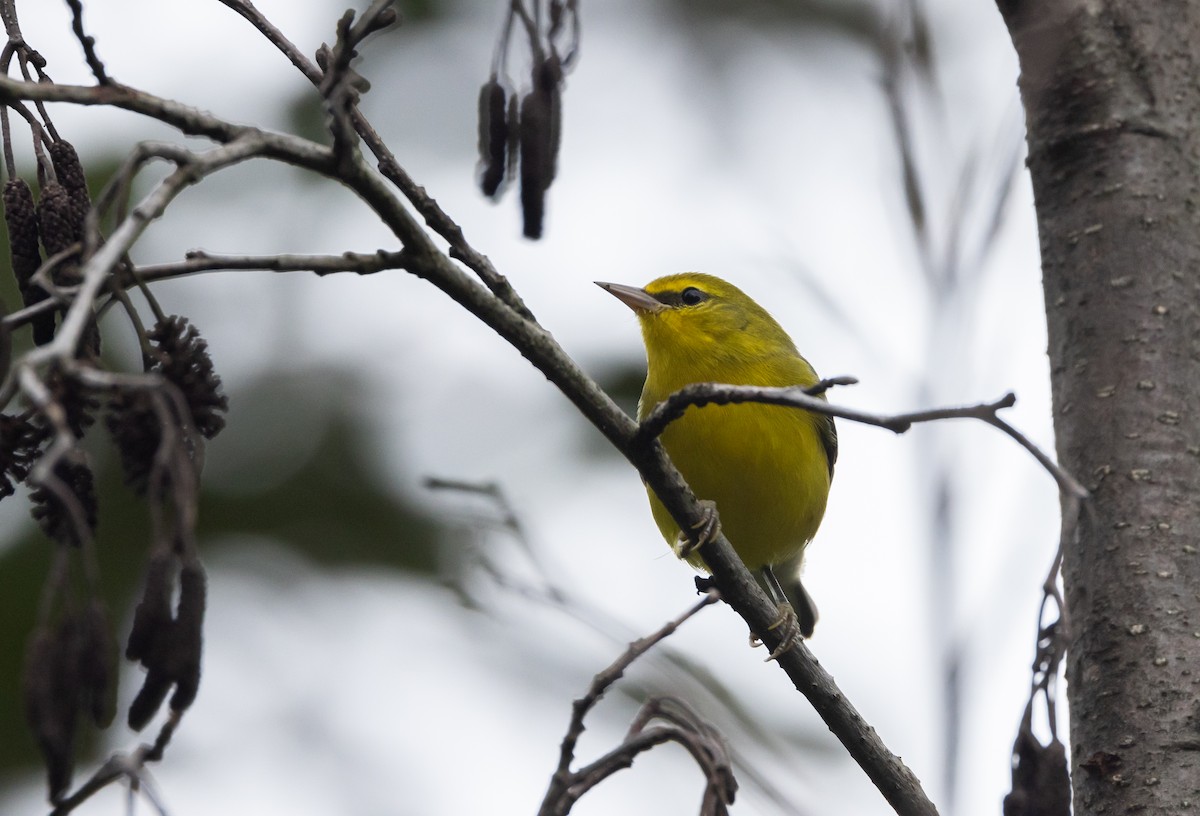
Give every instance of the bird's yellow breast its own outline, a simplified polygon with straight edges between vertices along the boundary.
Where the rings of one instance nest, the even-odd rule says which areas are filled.
[[[668,427],[661,438],[670,457],[699,498],[715,501],[723,531],[747,567],[751,570],[785,561],[798,554],[815,534],[823,516],[831,480],[826,457],[812,414],[785,407],[751,404],[690,408],[686,415]],[[654,494],[648,490],[654,518],[665,539],[675,541],[680,529]],[[694,565],[703,567],[698,555],[691,559]]]
[[[688,408],[685,415],[668,426],[662,437],[663,447],[698,497],[715,502],[723,530],[748,569],[778,564],[798,554],[816,532],[824,514],[831,479],[830,462],[822,442],[816,415],[795,408],[748,403]],[[817,374],[787,341],[787,348],[752,342],[761,338],[743,336],[731,343],[660,320],[644,325],[648,351],[648,372],[639,408],[641,418],[674,391],[690,383],[703,382],[766,386],[808,386],[817,382]],[[674,543],[680,529],[652,491],[648,491],[654,518],[665,538]],[[695,566],[703,567],[698,555],[690,560]]]

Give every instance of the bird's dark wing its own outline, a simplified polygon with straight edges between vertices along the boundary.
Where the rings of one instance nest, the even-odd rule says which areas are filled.
[[[818,416],[818,432],[826,455],[829,474],[832,479],[838,452],[838,441],[836,427],[832,416],[822,414]]]

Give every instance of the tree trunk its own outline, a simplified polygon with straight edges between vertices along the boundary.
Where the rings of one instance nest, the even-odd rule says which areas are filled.
[[[1031,171],[1040,231],[1057,445],[1060,461],[1094,491],[1080,522],[1080,536],[1063,561],[1069,633],[1067,670],[1075,813],[1174,814],[1200,808],[1200,473],[1200,64],[1200,5],[1182,0],[1163,2],[1132,0],[998,0],[1019,57]]]

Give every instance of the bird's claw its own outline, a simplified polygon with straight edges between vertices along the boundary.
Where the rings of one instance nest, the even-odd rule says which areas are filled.
[[[698,500],[701,508],[701,518],[696,524],[692,525],[692,535],[686,536],[681,532],[676,543],[676,551],[678,556],[683,559],[688,559],[701,547],[715,539],[720,534],[721,526],[715,503],[710,500]]]
[[[798,618],[791,604],[786,602],[778,604],[778,617],[767,629],[772,632],[779,630],[779,644],[768,656],[764,662],[776,660],[784,653],[804,639]],[[752,632],[749,638],[751,647],[756,648],[764,643],[762,639]]]

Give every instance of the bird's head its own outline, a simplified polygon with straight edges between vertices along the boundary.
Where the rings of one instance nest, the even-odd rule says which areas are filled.
[[[703,358],[710,361],[760,358],[780,354],[797,355],[791,339],[768,312],[736,286],[712,275],[692,272],[661,277],[642,288],[620,284],[596,282],[600,286],[634,310],[641,325],[648,356],[653,366],[657,358]]]

